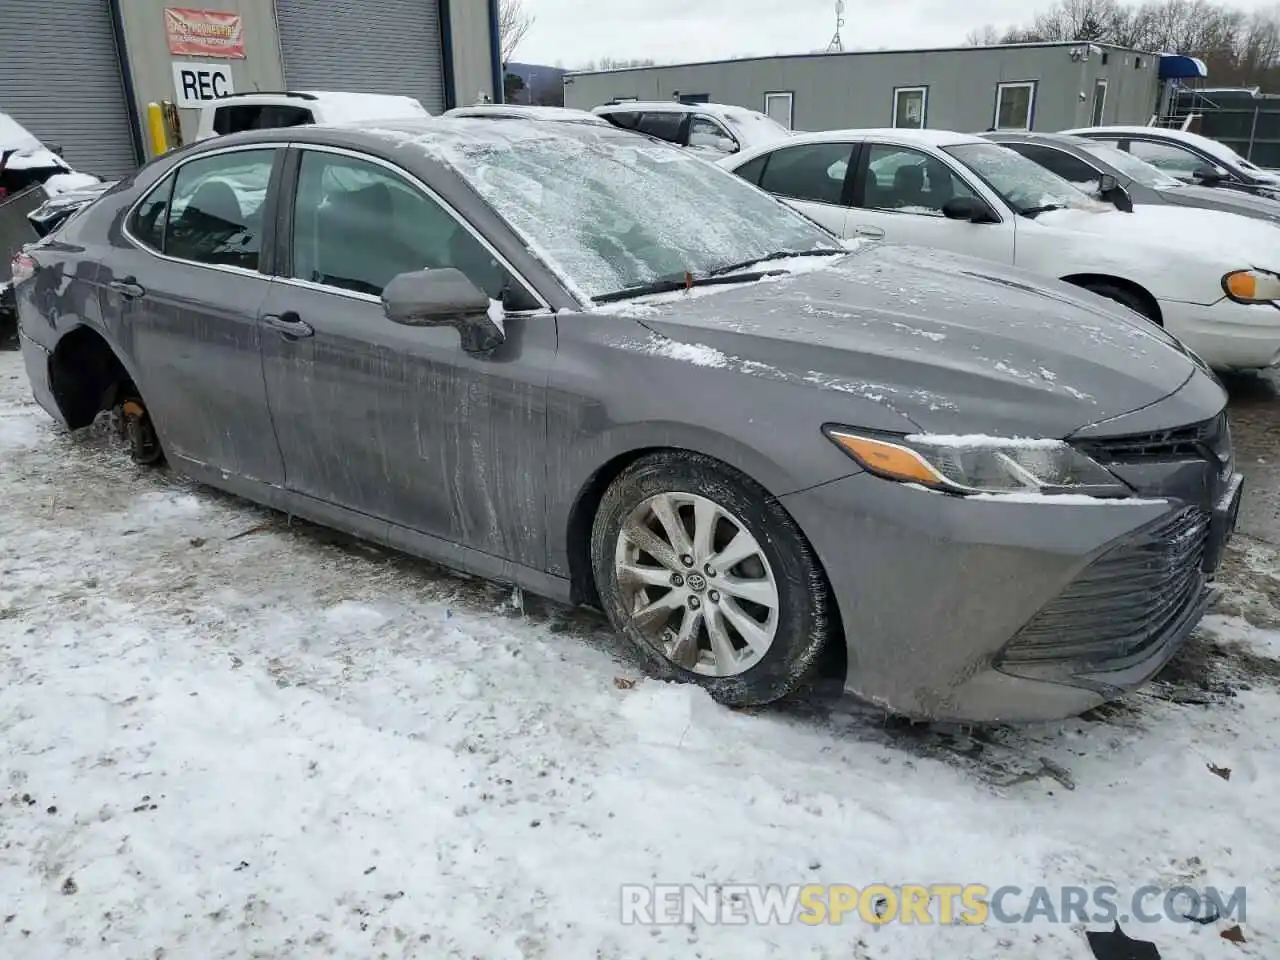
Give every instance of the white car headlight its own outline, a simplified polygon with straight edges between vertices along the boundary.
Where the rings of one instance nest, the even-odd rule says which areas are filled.
[[[1230,272],[1222,277],[1222,287],[1227,296],[1234,301],[1247,304],[1264,303],[1280,300],[1280,275],[1257,268]]]
[[[1061,440],[1043,440],[917,435],[891,438],[864,434],[841,428],[827,428],[827,436],[868,471],[881,477],[957,494],[996,493],[1070,493],[1103,496],[1125,496],[1131,492],[1125,484],[1090,457]]]

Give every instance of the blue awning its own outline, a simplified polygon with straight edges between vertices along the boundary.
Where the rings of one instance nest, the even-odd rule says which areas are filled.
[[[1163,80],[1170,79],[1193,79],[1204,78],[1208,76],[1207,66],[1201,59],[1180,55],[1161,55],[1159,78]]]

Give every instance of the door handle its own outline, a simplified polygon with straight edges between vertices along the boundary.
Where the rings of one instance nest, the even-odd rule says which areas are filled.
[[[868,239],[884,239],[885,233],[883,228],[872,226],[860,226],[855,227],[854,231],[855,235]]]
[[[126,298],[138,298],[145,295],[145,288],[138,284],[136,278],[131,275],[122,279],[111,281],[108,285],[111,290],[119,293]]]
[[[296,312],[288,311],[279,315],[266,315],[262,317],[263,324],[279,332],[287,339],[293,340],[311,336],[315,333],[311,325],[302,320]]]

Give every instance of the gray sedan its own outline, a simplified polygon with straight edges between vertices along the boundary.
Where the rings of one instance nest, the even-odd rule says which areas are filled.
[[[1163,331],[1091,293],[986,262],[886,245],[852,249],[745,181],[671,146],[605,128],[539,123],[428,119],[359,129],[317,126],[216,137],[157,160],[17,258],[15,273],[25,363],[37,402],[69,429],[114,410],[135,457],[275,508],[562,601],[599,605],[660,677],[700,683],[725,704],[764,704],[795,691],[829,656],[843,663],[846,690],[903,715],[975,721],[1062,718],[1141,684],[1171,657],[1200,618],[1240,500],[1220,384]]]
[[[1238,191],[1187,183],[1106,142],[1073,135],[1017,132],[992,132],[983,134],[985,138],[1004,145],[1073,183],[1085,192],[1103,199],[1118,199],[1123,206],[1124,200],[1116,191],[1117,187],[1125,192],[1132,203],[1196,207],[1237,214],[1280,224],[1280,200]]]

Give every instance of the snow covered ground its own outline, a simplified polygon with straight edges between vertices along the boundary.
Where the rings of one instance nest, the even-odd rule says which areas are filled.
[[[622,926],[620,887],[627,883],[984,883],[988,884],[1248,887],[1244,945],[1220,937],[1232,923],[1125,925],[1129,935],[1158,943],[1162,958],[1280,957],[1280,818],[1276,816],[1280,638],[1280,557],[1243,539],[1230,556],[1230,595],[1162,684],[1087,719],[1028,729],[972,732],[904,727],[834,700],[745,713],[722,709],[697,690],[644,680],[628,652],[592,614],[561,609],[344,540],[161,473],[136,469],[97,431],[65,436],[30,401],[17,354],[0,355],[0,958],[644,958],[1089,958],[1081,924],[898,925]]]

